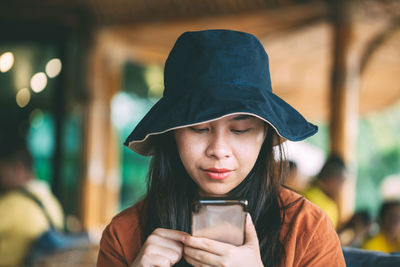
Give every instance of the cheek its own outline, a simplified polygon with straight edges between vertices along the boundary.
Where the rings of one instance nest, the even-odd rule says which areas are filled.
[[[201,155],[201,146],[198,140],[191,140],[194,139],[189,136],[185,136],[181,138],[177,139],[177,146],[180,157],[183,164],[186,170],[189,170],[193,168],[198,160],[199,155]]]
[[[236,151],[236,157],[242,167],[246,172],[251,170],[253,167],[258,157],[261,147],[263,139],[261,139],[261,142],[256,143],[252,143],[245,145],[241,144]]]

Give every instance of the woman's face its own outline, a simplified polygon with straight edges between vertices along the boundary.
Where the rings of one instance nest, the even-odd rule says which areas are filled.
[[[217,120],[193,126],[175,130],[175,137],[179,154],[186,171],[198,186],[200,195],[205,196],[224,196],[242,182],[252,169],[255,163],[266,135],[266,131],[265,123],[260,119],[254,116],[237,114],[227,116]]]

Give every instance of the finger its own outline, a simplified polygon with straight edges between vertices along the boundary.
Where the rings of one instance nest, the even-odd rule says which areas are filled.
[[[187,246],[185,246],[183,250],[184,254],[195,260],[204,264],[214,265],[215,264],[220,261],[221,256],[219,256],[209,252],[197,249]]]
[[[188,234],[182,231],[170,229],[160,228],[158,228],[153,231],[153,234],[169,239],[170,239],[181,242],[182,238]]]
[[[146,241],[146,243],[151,244],[155,244],[158,246],[168,248],[173,250],[180,254],[182,253],[183,245],[181,242],[176,241],[166,238],[160,236],[156,234],[151,234]]]
[[[211,239],[198,237],[194,237],[189,235],[186,235],[182,240],[185,246],[190,246],[188,247],[196,248],[202,250],[207,251],[216,255],[225,255],[228,250],[233,247],[233,245],[217,241]]]
[[[171,266],[180,260],[182,256],[183,250],[178,252],[176,250],[165,247],[159,246],[155,244],[150,244],[150,245],[145,246],[143,254],[146,255],[155,255],[163,257],[167,259],[171,262]]]
[[[259,243],[256,230],[249,213],[247,213],[245,231],[245,244],[243,245],[248,245],[259,246]]]
[[[159,255],[156,255],[152,254],[154,255],[144,255],[142,261],[142,266],[146,266],[165,267],[169,267],[176,263],[171,262],[171,260],[163,256]]]
[[[216,265],[209,265],[205,263],[203,263],[193,258],[192,258],[188,255],[184,255],[184,257],[186,261],[186,262],[195,267],[212,267]]]

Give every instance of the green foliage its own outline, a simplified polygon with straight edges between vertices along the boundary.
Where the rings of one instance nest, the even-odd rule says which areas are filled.
[[[370,114],[360,119],[359,124],[359,133],[357,145],[357,164],[358,162],[357,174],[356,209],[366,208],[374,214],[378,211],[381,201],[380,186],[384,178],[391,175],[400,173],[400,101],[398,103],[383,111],[376,113]]]

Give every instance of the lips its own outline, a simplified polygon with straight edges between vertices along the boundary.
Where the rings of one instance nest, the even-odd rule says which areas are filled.
[[[210,168],[204,170],[205,174],[209,176],[209,178],[213,179],[214,180],[221,180],[225,179],[230,175],[232,171],[228,169],[220,168]]]

